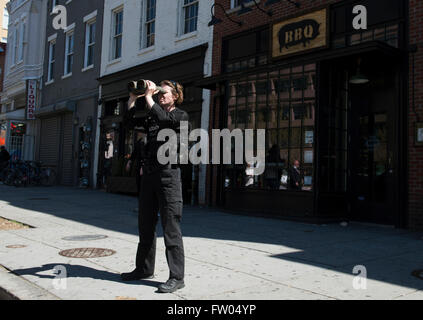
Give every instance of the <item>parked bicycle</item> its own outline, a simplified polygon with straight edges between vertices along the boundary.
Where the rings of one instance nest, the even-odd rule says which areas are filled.
[[[17,187],[26,186],[51,186],[55,184],[57,175],[54,169],[44,165],[40,162],[36,161],[22,161],[19,160],[10,162],[8,167],[1,172],[0,177],[5,185],[12,185]]]

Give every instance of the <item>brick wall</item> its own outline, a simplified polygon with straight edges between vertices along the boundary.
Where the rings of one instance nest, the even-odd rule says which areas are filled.
[[[412,67],[410,62],[410,100],[409,113],[408,117],[409,135],[408,145],[409,149],[409,168],[408,177],[409,181],[408,212],[407,227],[414,230],[423,230],[423,147],[415,147],[415,128],[416,122],[423,122],[423,0],[410,0],[409,10],[410,28],[409,32],[410,44],[418,44],[418,51],[415,55],[415,68],[414,73],[415,79],[415,106],[413,109],[412,90]],[[215,15],[223,20],[223,22],[215,26],[214,29],[212,68],[213,75],[220,74],[221,66],[221,54],[222,38],[226,36],[238,33],[274,22],[279,21],[291,15],[332,3],[340,2],[342,0],[318,0],[314,1],[300,0],[301,4],[301,8],[297,8],[286,0],[266,8],[261,3],[259,7],[267,9],[272,9],[274,16],[270,17],[253,7],[253,11],[240,16],[235,12],[229,15],[234,20],[241,20],[245,23],[240,27],[225,17],[220,7],[215,6]],[[216,205],[216,170],[213,171],[213,178],[210,177],[210,167],[209,165],[208,180],[212,182],[207,184],[208,189],[207,196],[209,196],[211,190],[212,198],[207,200],[209,204]],[[216,0],[215,2],[222,5],[226,10],[230,9],[230,0]],[[211,114],[210,121],[214,116],[216,123],[218,122],[219,103],[217,102],[215,112]],[[212,122],[209,127],[212,128]]]
[[[411,60],[413,55],[410,53],[410,100],[409,113],[408,117],[409,127],[409,195],[408,199],[409,209],[408,225],[411,229],[418,230],[423,230],[423,146],[415,147],[415,127],[417,122],[423,122],[423,1],[419,0],[410,0],[409,19],[410,31],[409,29],[410,45],[417,44],[419,49],[415,55],[415,67],[414,72],[415,90],[414,94],[415,100],[413,104],[412,91],[413,72]]]

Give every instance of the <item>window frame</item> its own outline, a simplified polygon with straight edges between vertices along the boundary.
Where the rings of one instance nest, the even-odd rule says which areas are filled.
[[[18,48],[17,59],[17,63],[19,63],[23,61],[24,55],[24,48],[25,40],[24,42],[26,29],[26,24],[24,21],[20,24],[19,31],[19,39]]]
[[[72,29],[67,32],[66,31],[65,40],[65,55],[64,72],[64,76],[68,76],[72,74],[72,71],[74,63],[74,54],[75,34],[74,29]],[[69,51],[69,38],[72,37],[72,51]],[[72,60],[71,61],[71,65],[69,68],[69,56]]]
[[[185,0],[180,0],[180,5],[181,11],[180,18],[181,16],[180,25],[180,36],[194,32],[198,31],[198,24],[200,0],[191,0],[191,2],[187,4],[185,4]],[[187,21],[187,16],[186,17],[187,9],[188,8],[196,5],[197,7],[197,14],[194,18],[190,17],[188,20],[191,20],[196,19],[195,23],[195,27],[194,30],[187,31],[186,25]]]
[[[122,57],[123,49],[123,33],[124,11],[124,7],[122,6],[112,10],[112,19],[111,28],[112,26],[111,35],[111,50],[110,59],[111,61],[119,59]],[[120,33],[116,33],[117,23],[116,19],[119,14],[121,14],[121,28]],[[117,46],[118,40],[120,43],[120,50],[119,55],[118,57],[116,50],[117,50]]]
[[[146,20],[148,19],[148,9],[149,9],[148,5],[150,0],[144,0],[142,3],[142,17],[141,22],[142,20],[141,35],[141,45],[140,49],[145,49],[149,48],[154,47],[155,43],[156,28],[157,2],[156,0],[152,0],[154,1],[154,18],[153,16],[150,20]],[[154,32],[149,34],[148,32],[151,25],[153,26]],[[152,42],[151,38],[153,38]],[[149,41],[150,38],[150,43]]]
[[[48,63],[47,78],[47,82],[50,82],[54,80],[54,70],[55,62],[56,44],[57,44],[56,39],[54,39],[49,41],[49,54]]]
[[[92,19],[85,22],[85,40],[84,61],[84,69],[87,68],[94,66],[95,63],[94,58],[94,52],[95,48],[96,40],[97,22],[95,17]],[[93,50],[92,57],[92,62],[93,63],[89,64],[89,50],[91,49]],[[94,26],[93,35],[94,41],[90,43],[90,35],[92,34],[91,31],[92,26]]]

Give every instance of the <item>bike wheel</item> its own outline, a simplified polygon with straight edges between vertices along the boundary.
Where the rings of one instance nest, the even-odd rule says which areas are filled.
[[[15,173],[13,169],[9,169],[6,174],[5,177],[4,184],[10,186],[12,186],[14,181],[15,175]]]

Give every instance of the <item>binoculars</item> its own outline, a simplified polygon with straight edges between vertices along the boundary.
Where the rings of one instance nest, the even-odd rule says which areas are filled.
[[[133,93],[136,95],[144,95],[148,87],[147,82],[147,81],[142,79],[137,81],[132,81],[128,83],[128,91]],[[166,93],[166,91],[162,88],[158,86],[157,85],[157,90],[162,93]]]

